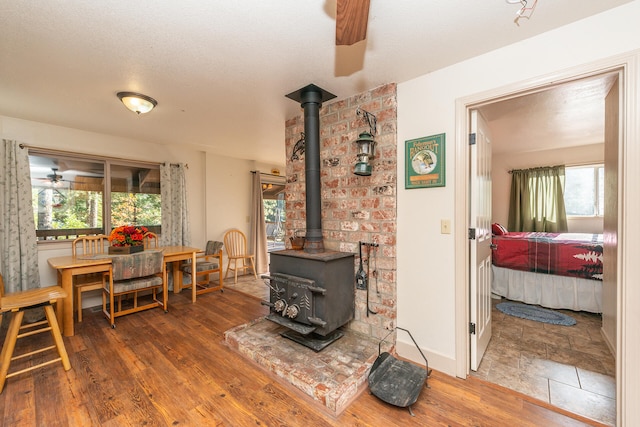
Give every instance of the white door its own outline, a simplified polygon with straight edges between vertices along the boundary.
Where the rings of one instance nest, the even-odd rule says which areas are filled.
[[[470,263],[470,337],[471,356],[470,366],[473,371],[477,370],[491,337],[491,164],[491,149],[487,126],[481,114],[476,110],[470,110],[470,197],[470,217],[469,221]]]

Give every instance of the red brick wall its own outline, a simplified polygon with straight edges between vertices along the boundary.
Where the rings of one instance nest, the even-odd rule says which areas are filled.
[[[397,115],[396,84],[392,83],[339,101],[325,103],[320,110],[320,142],[322,221],[324,244],[325,249],[356,253],[355,271],[358,266],[358,241],[379,243],[376,258],[371,253],[369,287],[369,307],[378,313],[367,316],[366,290],[357,290],[355,320],[349,323],[350,328],[370,336],[380,338],[386,335],[388,330],[395,326],[396,314],[396,230],[397,147],[396,134]],[[302,108],[300,114],[286,122],[286,217],[287,243],[296,230],[306,229],[304,156],[297,160],[290,160],[296,143],[305,129]],[[360,132],[369,131],[368,123],[355,114],[358,107],[375,115],[377,119],[376,146],[372,163],[373,170],[371,176],[358,176],[353,173],[357,150],[355,142]]]

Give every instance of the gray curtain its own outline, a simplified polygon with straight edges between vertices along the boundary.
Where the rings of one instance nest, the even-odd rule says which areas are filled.
[[[0,272],[3,276],[5,285],[5,292],[10,293],[40,287],[40,282],[34,216],[31,197],[31,184],[28,152],[26,148],[21,148],[17,141],[2,139],[0,167]]]
[[[268,272],[269,267],[268,262],[268,256],[266,234],[266,229],[264,216],[262,190],[262,182],[260,172],[253,172],[252,187],[252,197],[251,230],[249,240],[249,246],[250,252],[254,254],[256,271],[259,274]]]
[[[517,231],[564,232],[568,230],[564,200],[565,166],[553,166],[511,171],[512,177],[508,224],[508,231]]]
[[[171,164],[167,162],[160,166],[161,199],[162,231],[159,242],[161,246],[172,246],[177,245],[186,246],[190,246],[191,242],[190,237],[190,225],[188,217],[187,198],[187,192],[185,176],[186,165],[182,164]]]

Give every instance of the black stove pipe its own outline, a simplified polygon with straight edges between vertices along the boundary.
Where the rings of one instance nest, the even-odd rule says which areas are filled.
[[[304,251],[308,253],[319,253],[324,252],[321,219],[321,196],[320,173],[320,129],[319,110],[323,102],[336,97],[315,85],[311,84],[285,96],[299,102],[304,110],[305,154],[306,214],[306,235]]]

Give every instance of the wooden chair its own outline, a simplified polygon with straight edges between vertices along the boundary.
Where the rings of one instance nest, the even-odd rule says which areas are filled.
[[[218,241],[208,241],[206,247],[204,254],[196,257],[196,293],[197,295],[219,290],[223,292],[224,278],[222,271],[223,262],[222,261],[222,251],[223,243]],[[184,273],[191,275],[192,271],[192,267],[191,263],[185,263],[180,267]],[[218,273],[218,284],[213,286],[209,276],[214,273]],[[184,286],[182,287],[192,287],[190,285]]]
[[[12,316],[0,357],[1,362],[0,371],[0,393],[3,389],[6,379],[60,361],[66,371],[71,369],[69,358],[65,348],[53,307],[54,303],[66,297],[67,293],[59,286],[53,286],[12,293],[4,295],[4,281],[0,274],[0,323],[5,312],[11,312]],[[47,331],[51,332],[54,344],[14,356],[14,352],[17,340]],[[34,355],[46,352],[56,349],[59,357],[35,364],[41,357],[34,358],[26,368],[9,373],[9,368],[12,361],[22,359]],[[43,307],[47,320],[22,325],[25,310],[36,307]]]
[[[87,255],[106,254],[105,248],[108,247],[108,236],[101,234],[92,236],[85,236],[75,239],[72,244],[72,255],[75,257],[79,255]],[[78,322],[82,322],[82,293],[90,291],[102,289],[102,273],[93,273],[91,274],[81,275],[76,277],[74,285],[75,298],[75,302],[77,309],[77,314]]]
[[[257,279],[255,267],[254,255],[247,253],[247,246],[246,237],[243,232],[237,229],[231,229],[225,233],[223,240],[224,240],[224,246],[227,252],[228,262],[225,277],[225,279],[228,275],[230,269],[234,272],[234,283],[237,283],[237,278],[238,270],[244,271],[248,270],[252,270],[255,277]],[[248,259],[250,265],[246,264]],[[233,267],[230,266],[233,261]],[[241,266],[237,266],[239,262]]]
[[[152,232],[146,232],[143,237],[144,247],[145,249],[158,248],[159,243],[158,242],[158,235]]]
[[[165,264],[162,250],[145,250],[145,251],[127,255],[113,255],[110,271],[103,274],[102,290],[103,312],[110,323],[111,327],[115,329],[115,318],[144,310],[155,308],[163,308],[166,313],[168,309],[168,296]],[[123,304],[120,297],[124,295],[132,297],[130,301],[126,301],[127,307],[123,308]],[[148,298],[151,300],[141,304],[139,298]],[[163,295],[160,301],[158,294],[159,289]]]

